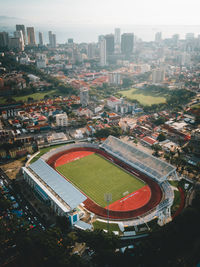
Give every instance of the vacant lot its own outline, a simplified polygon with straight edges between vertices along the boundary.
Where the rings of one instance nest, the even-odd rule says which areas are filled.
[[[104,208],[107,204],[104,199],[104,193],[112,193],[112,203],[122,198],[124,192],[132,193],[145,185],[144,183],[131,175],[127,173],[120,168],[98,155],[96,154],[92,154],[85,157],[63,165],[57,167],[57,170],[68,179],[83,192],[94,201]]]

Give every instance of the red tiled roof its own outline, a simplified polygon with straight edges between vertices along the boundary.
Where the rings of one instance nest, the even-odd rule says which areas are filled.
[[[157,142],[156,140],[148,136],[145,136],[142,140],[151,145],[152,145]]]

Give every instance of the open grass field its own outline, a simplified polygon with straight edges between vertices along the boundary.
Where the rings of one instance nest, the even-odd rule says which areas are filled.
[[[97,229],[108,230],[108,224],[105,222],[99,221],[95,221],[93,224],[94,229]],[[121,232],[119,228],[118,224],[110,223],[109,224],[109,232],[118,231],[120,234]]]
[[[68,163],[57,167],[56,169],[76,186],[89,197],[100,206],[105,207],[107,204],[104,198],[104,193],[112,193],[112,199],[111,203],[115,202],[123,197],[123,193],[128,191],[130,193],[135,191],[139,189],[146,184],[135,177],[127,173],[120,168],[98,155],[96,154],[92,154],[77,160]]]
[[[50,95],[54,96],[52,95],[56,94],[56,90],[50,90],[52,91],[40,92],[39,92],[31,94],[24,96],[20,96],[12,97],[17,101],[22,101],[27,102],[29,97],[33,98],[35,100],[43,100],[45,95],[52,96]]]
[[[30,97],[37,101],[42,100],[43,100],[45,95],[52,96],[58,93],[57,92],[56,90],[50,90],[52,91],[40,92],[39,92],[27,95],[21,96],[11,96],[16,102],[20,101],[27,102],[29,97]],[[5,104],[7,103],[6,98],[7,97],[0,97],[0,104]],[[60,93],[59,94],[60,96]]]
[[[118,93],[122,94],[123,97],[126,97],[133,100],[134,99],[138,101],[143,105],[148,106],[150,106],[154,104],[165,103],[166,101],[166,97],[160,94],[154,93],[154,92],[143,89],[141,89],[131,88],[131,89],[123,91],[119,91]]]

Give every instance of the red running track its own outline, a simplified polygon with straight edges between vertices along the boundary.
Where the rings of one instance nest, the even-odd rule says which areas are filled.
[[[87,147],[79,147],[77,148],[73,148],[65,151],[59,152],[48,159],[47,162],[49,165],[55,169],[55,164],[57,160],[58,159],[62,156],[72,152],[81,151],[87,151],[96,153],[101,155],[107,159],[113,162],[119,166],[132,173],[138,177],[146,183],[150,189],[151,193],[151,196],[148,202],[143,206],[139,208],[126,211],[116,211],[112,210],[109,212],[109,216],[111,219],[115,219],[119,220],[128,219],[143,215],[143,214],[156,207],[160,202],[162,198],[162,192],[158,184],[146,175],[140,172],[129,165],[114,157],[110,154],[109,153],[99,149]],[[87,198],[84,202],[85,208],[91,212],[101,217],[107,218],[107,209],[99,206],[91,199],[87,197]]]
[[[148,185],[146,185],[144,186],[138,190],[131,193],[120,199],[109,205],[109,206],[109,210],[116,211],[128,211],[135,210],[147,204],[150,199],[151,195],[151,191]],[[108,206],[104,208],[108,209]]]
[[[54,164],[55,168],[62,165],[79,159],[94,153],[95,152],[87,151],[76,151],[63,155],[56,160]]]

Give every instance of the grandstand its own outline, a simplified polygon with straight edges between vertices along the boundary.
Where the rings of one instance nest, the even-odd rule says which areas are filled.
[[[133,146],[126,143],[115,137],[111,136],[109,136],[104,142],[101,146],[101,148],[116,157],[128,164],[134,168],[149,176],[155,180],[160,183],[166,180],[168,176],[173,176],[173,174],[176,178],[176,168],[169,164],[151,155],[140,150]]]
[[[22,168],[25,180],[38,192],[43,199],[48,199],[52,203],[55,210],[61,214],[72,211],[74,209],[87,198],[70,183],[65,179],[58,173],[53,169],[44,161],[40,159],[35,162],[31,164],[28,168],[24,167]]]
[[[167,180],[168,176],[177,175],[174,167],[124,142],[110,135],[100,146],[96,144],[85,143],[69,144],[52,150],[43,155],[39,160],[23,168],[24,178],[27,183],[46,201],[47,200],[56,213],[61,215],[75,212],[78,206],[102,219],[107,218],[107,210],[104,206],[100,206],[88,193],[84,195],[83,187],[71,184],[71,181],[64,175],[64,179],[56,170],[56,162],[62,157],[78,151],[81,152],[89,151],[97,154],[134,176],[146,183],[150,191],[150,197],[148,202],[139,208],[134,209],[114,210],[110,209],[109,214],[110,220],[124,222],[125,225],[137,225],[151,220],[157,217],[161,224],[165,222],[167,218],[171,218],[171,207],[174,197],[173,191]],[[78,164],[77,160],[74,164]]]

